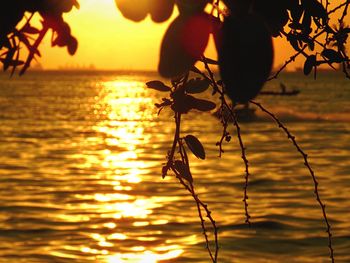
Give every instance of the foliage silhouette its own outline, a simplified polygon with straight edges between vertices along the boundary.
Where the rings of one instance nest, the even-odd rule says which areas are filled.
[[[194,182],[187,153],[189,149],[198,158],[205,159],[205,150],[199,139],[190,134],[181,137],[181,116],[193,110],[207,112],[217,107],[214,102],[197,98],[197,94],[204,92],[209,88],[220,97],[219,116],[223,129],[220,139],[217,144],[220,156],[224,151],[224,143],[232,140],[227,128],[232,122],[236,129],[245,169],[245,182],[243,200],[247,224],[251,224],[248,203],[249,163],[235,109],[238,103],[252,103],[269,115],[286,134],[303,158],[304,163],[310,173],[314,186],[314,192],[321,209],[326,226],[330,260],[334,262],[331,228],[323,202],[318,191],[318,181],[305,153],[298,144],[296,139],[278,119],[258,102],[252,101],[260,91],[265,82],[278,77],[283,70],[299,56],[303,56],[305,60],[303,69],[305,76],[314,72],[315,77],[319,66],[325,64],[332,68],[340,64],[345,76],[349,78],[350,60],[345,46],[350,30],[344,22],[350,4],[350,0],[347,0],[331,9],[329,0],[239,0],[141,0],[137,1],[125,0],[115,0],[117,7],[126,18],[136,22],[142,21],[148,14],[155,23],[165,22],[170,18],[176,6],[180,14],[171,23],[162,40],[158,70],[161,76],[171,79],[171,86],[157,80],[146,83],[149,88],[170,94],[155,105],[161,110],[168,107],[173,111],[176,129],[172,146],[167,155],[167,161],[161,170],[164,178],[170,170],[195,200],[210,258],[214,262],[218,262],[218,229],[209,209],[199,198],[195,191]],[[51,46],[66,47],[69,55],[74,55],[78,47],[78,41],[71,33],[71,28],[62,18],[63,13],[71,11],[74,6],[80,8],[77,0],[9,0],[3,2],[0,11],[0,60],[5,71],[10,68],[12,75],[18,67],[20,76],[28,69],[32,60],[40,57],[39,46],[45,35],[52,30]],[[282,37],[288,42],[295,52],[277,72],[271,73],[273,57],[272,37]],[[213,35],[218,53],[218,62],[203,56],[210,35]],[[41,28],[36,28],[31,25],[31,19],[36,12],[41,16]],[[209,219],[214,239],[214,247],[210,245],[209,230],[203,215]],[[222,80],[216,80],[210,66],[218,65]],[[25,60],[21,59],[20,50],[24,45],[29,53]],[[202,72],[194,64],[200,60],[206,69]],[[229,96],[233,104],[228,103],[225,95]],[[20,20],[24,21],[24,25],[19,26]]]
[[[21,0],[8,0],[1,4],[0,15],[0,50],[4,52],[0,54],[0,60],[5,71],[12,66],[12,75],[17,67],[21,66],[20,75],[22,75],[29,67],[32,60],[41,56],[38,47],[48,31],[52,30],[51,46],[67,47],[68,53],[73,56],[76,52],[78,47],[78,41],[71,33],[70,25],[63,20],[63,13],[70,12],[74,6],[79,9],[79,3],[75,0],[35,0],[31,1]],[[34,13],[38,13],[41,17],[42,29],[34,28],[30,23]],[[23,44],[29,52],[26,61],[20,60],[20,49]],[[25,24],[20,28],[15,27],[24,18]],[[27,18],[26,12],[30,14]]]

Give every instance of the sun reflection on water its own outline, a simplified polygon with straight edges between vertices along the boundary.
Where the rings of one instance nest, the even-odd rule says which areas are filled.
[[[133,253],[123,254],[116,254],[112,256],[108,259],[107,263],[124,263],[128,262],[137,263],[155,263],[161,260],[166,260],[173,259],[178,257],[183,253],[183,249],[175,249],[163,254],[158,254],[148,250],[142,252],[137,254]]]
[[[91,233],[89,237],[94,243],[80,248],[80,252],[97,258],[99,262],[113,263],[126,262],[145,262],[150,263],[177,258],[184,252],[180,246],[166,244],[147,246],[147,242],[153,242],[157,239],[141,228],[151,225],[165,225],[169,221],[165,219],[151,220],[149,217],[155,208],[161,207],[164,202],[168,202],[170,198],[157,197],[150,194],[146,196],[137,194],[137,188],[142,184],[146,170],[150,168],[150,163],[145,162],[139,157],[141,147],[151,143],[150,136],[145,131],[149,126],[154,115],[154,108],[152,99],[147,95],[147,91],[142,82],[123,80],[99,83],[100,95],[94,99],[96,103],[94,113],[100,121],[95,125],[94,129],[104,143],[105,149],[100,151],[100,156],[89,157],[86,161],[93,160],[94,164],[98,165],[107,178],[109,184],[114,186],[114,193],[100,193],[97,189],[95,194],[80,194],[75,196],[82,200],[93,200],[93,202],[85,203],[84,209],[98,211],[102,219],[111,222],[105,222],[100,226],[111,230],[106,234]],[[118,228],[119,221],[123,224],[130,224],[129,229],[137,228],[140,233],[140,237],[130,237],[128,233],[119,233]],[[140,240],[140,245],[131,247],[126,245],[129,238]]]

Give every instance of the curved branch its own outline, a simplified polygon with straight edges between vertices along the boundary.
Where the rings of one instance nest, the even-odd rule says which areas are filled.
[[[319,184],[315,174],[308,160],[308,156],[301,148],[297,142],[295,136],[292,135],[289,131],[275,115],[269,111],[259,103],[254,101],[249,101],[253,104],[260,108],[260,109],[271,117],[285,133],[287,136],[291,141],[297,150],[302,156],[304,160],[304,164],[307,168],[308,169],[313,181],[314,185],[314,193],[316,197],[316,199],[318,203],[321,208],[323,216],[326,226],[326,231],[328,235],[328,245],[330,253],[331,262],[333,263],[335,262],[334,257],[334,250],[332,244],[332,239],[331,226],[328,219],[326,212],[326,205],[322,202],[318,189]]]

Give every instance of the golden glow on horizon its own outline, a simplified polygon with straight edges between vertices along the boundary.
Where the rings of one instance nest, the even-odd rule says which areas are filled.
[[[75,56],[70,57],[64,48],[51,48],[50,43],[50,34],[45,38],[43,46],[41,46],[41,52],[43,56],[39,61],[44,67],[53,69],[58,67],[81,68],[88,67],[92,65],[99,69],[114,69],[135,70],[139,69],[152,70],[156,70],[158,61],[160,43],[163,35],[171,19],[164,23],[160,24],[153,23],[148,16],[144,21],[137,23],[128,20],[123,17],[117,9],[113,0],[80,0],[81,9],[73,11],[65,15],[65,19],[69,22],[72,28],[72,33],[79,39],[79,46],[78,51]],[[293,49],[283,39],[275,38],[275,67],[285,62],[293,52]],[[207,49],[206,56],[216,58],[216,52],[212,40]],[[303,60],[296,62],[293,67],[300,66]],[[340,0],[331,2],[331,7],[336,5]],[[173,15],[175,18],[177,11]],[[349,25],[350,19],[347,20]]]
[[[79,44],[78,51],[75,56],[70,57],[65,49],[55,48],[50,48],[50,34],[45,39],[44,46],[41,48],[43,55],[39,62],[46,68],[57,68],[58,66],[83,67],[87,67],[92,64],[101,69],[156,69],[160,39],[167,26],[166,23],[160,24],[155,24],[148,18],[141,23],[135,23],[126,19],[120,14],[115,5],[114,0],[79,0],[81,6],[79,10],[74,9],[69,13],[65,15],[65,19],[71,24],[72,34],[78,38]]]

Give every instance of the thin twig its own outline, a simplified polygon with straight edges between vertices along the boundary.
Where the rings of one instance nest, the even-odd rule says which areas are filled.
[[[31,62],[34,57],[39,46],[49,29],[49,26],[44,21],[42,30],[41,30],[39,35],[32,47],[25,63],[19,74],[22,75],[26,72],[25,71],[29,68]]]
[[[174,166],[174,158],[176,149],[178,149],[183,163],[189,167],[189,162],[181,137],[180,139],[181,125],[181,113],[174,112],[174,116],[176,127],[172,147],[167,157],[168,158],[167,163],[163,168],[163,172],[162,176],[164,177],[169,169],[172,170],[182,185],[190,192],[196,203],[199,217],[201,221],[201,225],[205,239],[207,249],[211,259],[213,263],[217,263],[218,252],[219,248],[218,241],[218,230],[216,226],[215,220],[212,218],[211,213],[207,207],[198,197],[191,182],[186,180],[186,183],[179,171],[176,170]],[[204,209],[212,225],[214,230],[215,252],[213,253],[211,248],[206,226],[203,216],[201,208]],[[186,81],[187,83],[188,75],[187,73],[182,81],[183,85]],[[176,89],[176,83],[175,86]]]
[[[194,187],[192,183],[190,183],[190,186],[186,184],[179,173],[173,168],[171,168],[172,170],[175,174],[180,183],[190,192],[196,203],[197,208],[199,217],[201,221],[201,225],[206,242],[206,247],[211,258],[213,263],[217,263],[218,253],[219,249],[218,240],[218,229],[215,221],[211,215],[211,211],[209,210],[207,205],[201,201],[195,191]],[[206,214],[206,216],[210,221],[212,225],[214,233],[215,249],[214,256],[210,246],[209,238],[207,233],[207,229],[205,225],[205,221],[201,210],[201,207],[205,210]]]
[[[297,57],[303,52],[299,51],[293,55],[286,61],[285,62],[274,75],[268,78],[267,81],[274,80],[272,79],[277,79],[280,74],[290,63],[294,62]],[[306,49],[306,44],[305,47]]]
[[[179,139],[180,135],[181,118],[181,114],[179,113],[175,113],[174,119],[175,119],[176,128],[175,132],[172,146],[169,154],[168,155],[168,160],[166,166],[164,166],[162,174],[163,179],[166,176],[167,172],[170,168],[173,162],[174,156]]]
[[[272,79],[277,79],[279,75],[290,63],[294,62],[297,57],[301,54],[303,53],[307,46],[308,45],[304,45],[301,49],[289,58],[279,69],[276,73],[267,79],[267,81],[274,80]],[[342,23],[347,13],[347,10],[349,6],[350,2],[350,0],[347,0],[347,1],[339,5],[332,9],[327,12],[328,16],[335,12],[343,7],[344,7],[343,13],[340,19],[339,18],[339,23]],[[314,36],[312,37],[312,41],[316,41],[318,37],[326,32],[328,35],[328,33],[324,28],[323,30],[319,32]],[[326,9],[327,9],[329,5],[329,1],[327,0],[326,3]],[[344,72],[344,68],[343,66],[343,70]],[[347,73],[346,76],[348,77]]]
[[[229,120],[230,120],[228,116],[225,116],[225,112],[227,111],[225,106],[222,104],[220,109],[218,113],[219,114],[218,118],[219,117],[223,127],[222,134],[220,139],[216,144],[218,147],[219,145],[219,157],[221,157],[224,152],[222,145],[224,140],[228,141],[227,138],[229,136],[229,132],[227,131],[228,125]]]
[[[246,148],[243,142],[243,140],[241,134],[241,129],[239,124],[237,118],[236,114],[232,108],[229,108],[230,113],[233,118],[234,122],[233,121],[235,128],[236,126],[237,135],[239,142],[242,154],[241,157],[243,159],[245,167],[245,177],[244,192],[244,196],[242,201],[244,202],[245,213],[245,217],[246,217],[245,221],[249,226],[250,228],[251,224],[250,219],[251,217],[248,210],[248,186],[250,173],[249,170],[249,162],[246,156]]]
[[[345,4],[341,18],[339,19],[339,23],[342,24],[345,17],[346,17],[348,9],[350,2],[350,0],[348,0],[343,4]]]
[[[213,72],[211,70],[207,62],[205,57],[203,55],[203,60],[205,67],[214,86],[214,91],[218,92],[220,94],[221,102],[222,106],[226,107],[228,109],[232,119],[234,122],[234,126],[236,127],[237,135],[242,154],[241,156],[245,166],[245,175],[244,194],[243,198],[245,214],[245,221],[250,227],[251,225],[250,219],[251,217],[248,208],[248,185],[250,173],[249,172],[249,162],[246,156],[246,149],[241,135],[241,131],[240,128],[236,115],[233,110],[228,104],[225,99],[224,92],[222,89],[221,91],[219,87],[216,83]],[[222,151],[221,145],[220,147],[220,151]]]
[[[331,262],[334,263],[334,252],[332,244],[332,239],[331,226],[328,219],[326,212],[326,207],[324,203],[322,201],[318,190],[318,186],[319,184],[316,177],[314,172],[309,163],[308,159],[308,155],[301,149],[296,140],[295,136],[292,135],[289,131],[275,115],[269,111],[259,103],[254,101],[250,101],[250,102],[258,107],[264,112],[270,116],[286,134],[288,138],[289,139],[290,139],[297,150],[302,156],[304,160],[304,164],[307,168],[308,169],[313,181],[314,185],[314,193],[316,197],[316,199],[321,208],[323,216],[326,226],[326,231],[328,235],[328,245],[330,253]]]
[[[347,1],[339,5],[332,9],[333,10],[328,11],[328,15],[329,15],[336,12],[336,11],[340,9],[344,6],[348,5],[350,2],[350,0],[347,0]]]

